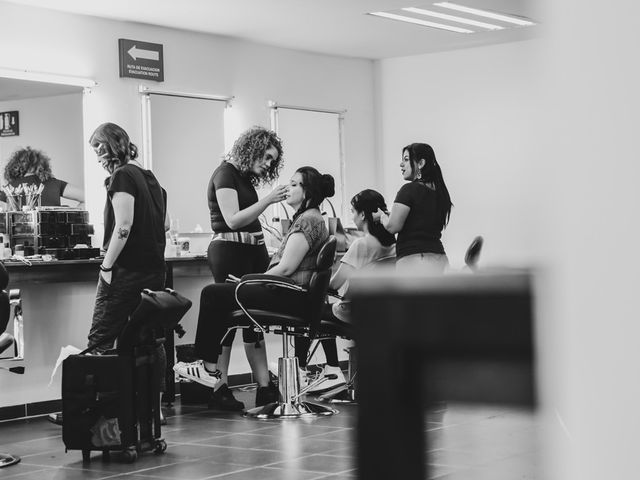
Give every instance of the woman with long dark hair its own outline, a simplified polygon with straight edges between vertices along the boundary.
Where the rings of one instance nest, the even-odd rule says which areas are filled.
[[[448,265],[448,259],[441,241],[442,232],[448,223],[452,206],[452,202],[439,165],[432,147],[424,143],[413,143],[403,148],[400,166],[403,179],[408,182],[401,187],[397,194],[390,215],[379,209],[374,218],[380,220],[385,229],[392,234],[398,234],[396,249],[397,257],[396,268],[401,269],[409,268],[429,274],[442,274]]]

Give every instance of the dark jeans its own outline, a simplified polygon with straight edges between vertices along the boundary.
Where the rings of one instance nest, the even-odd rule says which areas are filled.
[[[295,353],[299,360],[299,364],[301,368],[305,368],[307,365],[307,357],[311,344],[311,340],[307,337],[294,337]],[[339,363],[337,351],[337,344],[335,338],[327,338],[320,341],[325,354],[326,362],[330,366],[339,366]],[[322,318],[330,320],[336,318],[329,303],[325,303],[323,306]]]
[[[210,242],[208,249],[208,263],[215,282],[221,284],[225,282],[229,274],[239,277],[251,273],[262,273],[267,270],[269,263],[269,256],[265,245],[252,245],[235,242],[215,240]],[[246,343],[252,343],[263,339],[262,333],[258,333],[251,330],[245,329],[243,332],[243,341]],[[223,345],[231,347],[235,337],[235,330],[225,338]]]
[[[143,289],[160,290],[164,287],[165,277],[164,272],[139,272],[127,270],[121,267],[114,267],[111,284],[107,284],[100,274],[97,288],[92,323],[88,338],[88,347],[96,345],[107,338],[111,339],[95,349],[92,353],[101,354],[114,347],[115,340],[124,327],[130,315],[136,308],[140,301],[140,294]],[[164,374],[166,367],[166,354],[164,348],[161,344],[157,352],[159,360],[161,378],[160,382],[161,392],[165,389]]]
[[[197,357],[211,363],[217,363],[218,356],[221,352],[221,340],[229,327],[236,325],[229,317],[230,312],[241,309],[234,297],[236,284],[212,284],[205,287],[201,292],[199,316],[195,342],[195,352]],[[261,309],[280,312],[291,315],[298,315],[303,312],[308,302],[307,294],[295,291],[255,285],[248,285],[242,288],[240,298],[245,308]],[[255,335],[252,328],[243,329]],[[249,325],[246,321],[243,325]]]

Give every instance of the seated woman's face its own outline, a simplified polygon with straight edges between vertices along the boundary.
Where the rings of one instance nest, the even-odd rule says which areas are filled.
[[[300,173],[295,173],[291,178],[289,185],[288,194],[286,201],[287,204],[295,208],[299,207],[305,199],[305,194],[304,189],[302,185],[302,177]]]

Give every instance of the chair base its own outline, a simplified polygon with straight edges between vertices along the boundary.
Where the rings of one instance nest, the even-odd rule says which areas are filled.
[[[261,419],[285,419],[308,418],[320,416],[330,416],[339,412],[332,408],[305,401],[297,401],[288,403],[282,402],[273,402],[266,405],[254,408],[249,410],[244,413],[245,417]]]
[[[248,410],[244,414],[245,417],[260,419],[287,419],[304,418],[333,415],[338,411],[332,408],[300,400],[298,357],[280,357],[278,363],[278,378],[279,400],[271,403]]]
[[[21,458],[17,456],[6,453],[0,453],[0,468],[2,468],[10,466],[19,463],[21,460]]]
[[[331,404],[358,405],[355,399],[355,392],[351,385],[345,384],[347,385],[341,385],[320,395],[314,398],[316,401],[327,402]]]

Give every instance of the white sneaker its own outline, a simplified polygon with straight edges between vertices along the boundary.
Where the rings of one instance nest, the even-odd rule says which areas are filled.
[[[346,385],[346,380],[344,375],[340,367],[336,367],[325,365],[323,369],[318,378],[333,376],[336,378],[327,378],[323,381],[318,384],[314,387],[307,391],[307,393],[323,393],[328,391],[339,386]]]
[[[179,376],[212,388],[220,381],[221,375],[219,369],[212,373],[206,370],[201,359],[192,363],[179,362],[174,365],[173,369]]]

